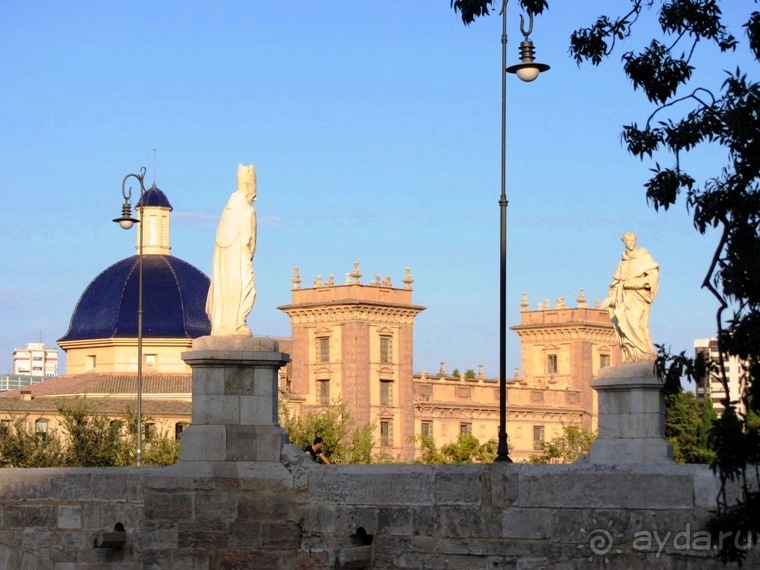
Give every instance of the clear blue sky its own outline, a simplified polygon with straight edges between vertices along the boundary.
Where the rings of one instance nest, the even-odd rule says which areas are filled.
[[[399,287],[406,267],[413,269],[415,302],[426,306],[415,327],[415,371],[484,366],[489,377],[498,372],[498,305],[501,19],[494,15],[465,28],[448,1],[323,2],[80,2],[0,3],[0,177],[3,279],[0,285],[0,374],[11,371],[12,350],[42,338],[50,346],[66,332],[72,311],[87,284],[109,265],[134,253],[135,236],[110,222],[121,212],[121,178],[145,165],[153,182],[153,148],[158,149],[156,182],[173,204],[172,253],[209,274],[215,225],[228,196],[235,188],[237,163],[255,163],[258,174],[259,243],[255,261],[258,295],[249,323],[257,335],[290,335],[288,318],[275,307],[289,303],[292,269],[299,265],[305,285],[333,273],[341,282],[357,260],[367,283],[375,274],[390,275]],[[692,339],[713,334],[715,303],[700,286],[716,237],[696,234],[682,205],[662,214],[647,207],[642,186],[651,165],[630,157],[619,142],[623,123],[644,122],[651,109],[641,93],[634,93],[621,71],[618,54],[601,68],[577,67],[567,54],[569,33],[628,1],[557,2],[533,26],[538,58],[553,68],[530,85],[510,76],[508,106],[508,322],[516,325],[523,290],[532,303],[563,296],[572,307],[581,287],[589,299],[603,299],[623,247],[619,239],[623,231],[633,231],[661,264],[661,286],[650,321],[655,342],[691,352]],[[730,62],[705,49],[698,53],[701,83],[715,88],[724,80],[722,70],[739,64],[752,75],[758,71],[742,49]],[[700,175],[713,175],[725,153],[706,148],[691,159]],[[509,63],[515,63],[520,35],[517,2],[509,3]],[[518,338],[509,332],[508,371],[520,364]],[[735,25],[750,7],[735,8]],[[635,48],[652,22],[644,23]]]

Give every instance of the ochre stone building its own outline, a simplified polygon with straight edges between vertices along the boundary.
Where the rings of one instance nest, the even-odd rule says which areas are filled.
[[[416,452],[413,437],[418,434],[431,435],[438,446],[454,441],[462,433],[471,433],[483,442],[497,437],[499,420],[499,379],[485,377],[482,366],[474,378],[447,375],[443,362],[437,374],[413,373],[413,319],[425,308],[412,303],[412,279],[408,269],[401,288],[393,287],[390,276],[363,284],[357,262],[345,284],[335,284],[332,276],[324,282],[318,275],[312,288],[302,288],[298,269],[293,279],[292,303],[279,308],[292,318],[292,369],[282,392],[297,413],[318,409],[338,397],[347,404],[357,424],[375,423],[380,451],[410,461]],[[525,295],[521,304],[521,324],[511,327],[521,336],[523,372],[508,380],[508,431],[512,459],[524,460],[534,453],[540,442],[562,435],[563,426],[577,426],[595,430],[596,400],[589,383],[601,367],[619,363],[621,358],[607,311],[588,307],[582,290],[576,307],[569,309],[561,298],[552,309],[548,300],[531,312]]]

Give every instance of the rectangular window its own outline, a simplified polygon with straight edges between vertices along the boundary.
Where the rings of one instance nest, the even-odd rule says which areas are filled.
[[[161,246],[168,246],[168,221],[167,216],[162,216],[161,221]]]
[[[149,236],[148,245],[154,246],[158,244],[157,237],[157,219],[155,215],[151,215],[149,218]]]
[[[462,436],[471,435],[472,433],[472,424],[468,423],[461,423],[459,432],[461,437]]]
[[[157,359],[157,355],[153,354],[147,354],[149,355],[145,355],[145,366],[148,368],[155,368],[156,366]]]
[[[558,359],[556,354],[547,355],[547,374],[553,374],[558,373]]]
[[[154,437],[156,432],[156,428],[155,423],[145,423],[144,426],[144,438],[148,441]]]
[[[330,361],[330,341],[329,337],[323,337],[317,339],[317,343],[316,347],[317,353],[316,358],[317,362],[322,363],[326,363]]]
[[[321,380],[317,382],[318,392],[318,404],[322,406],[330,406],[330,395],[329,380]]]
[[[428,437],[432,437],[433,430],[432,427],[432,422],[430,421],[422,421],[421,424],[421,435]]]
[[[545,433],[544,430],[544,426],[533,426],[533,449],[541,449],[541,445],[544,441],[544,437]]]
[[[392,363],[392,338],[387,336],[380,337],[380,363]]]
[[[393,405],[392,401],[393,397],[392,390],[393,381],[381,380],[380,385],[380,405],[389,406]]]
[[[85,364],[87,369],[95,369],[96,367],[96,355],[87,355],[85,358]]]
[[[600,369],[603,368],[610,366],[610,355],[606,354],[601,354],[600,357]]]
[[[392,429],[392,422],[388,420],[382,420],[380,423],[380,442],[382,446],[391,446],[393,442]]]

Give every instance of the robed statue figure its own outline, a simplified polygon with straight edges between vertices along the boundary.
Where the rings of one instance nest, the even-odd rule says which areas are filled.
[[[609,297],[602,306],[607,308],[625,361],[641,361],[654,360],[655,354],[649,331],[649,320],[650,306],[656,297],[659,281],[659,266],[647,249],[636,247],[637,236],[629,231],[621,237],[626,248],[615,272],[609,290]]]
[[[229,199],[223,211],[216,234],[211,281],[206,304],[206,311],[211,323],[211,335],[251,335],[251,331],[246,324],[247,315],[251,312],[256,294],[253,265],[253,257],[256,247],[257,224],[255,211],[252,204],[256,197],[256,173],[253,165],[245,166],[241,164],[238,169],[238,189]]]

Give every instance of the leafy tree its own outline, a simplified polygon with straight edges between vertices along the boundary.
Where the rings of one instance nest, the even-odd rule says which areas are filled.
[[[420,443],[422,454],[414,463],[441,463],[448,464],[471,463],[492,463],[496,457],[497,443],[494,439],[482,444],[479,440],[470,433],[460,434],[456,441],[443,446],[437,451],[433,437],[420,434],[413,438]]]
[[[84,400],[76,400],[58,404],[57,408],[61,418],[60,422],[61,434],[54,430],[44,433],[36,433],[27,421],[27,416],[14,419],[10,425],[0,426],[0,464],[5,467],[98,467],[136,465],[136,417],[129,408],[124,412],[128,432],[122,436],[119,423],[112,424],[109,418],[93,411]],[[169,438],[165,432],[161,434],[155,432],[151,435],[146,434],[144,445],[143,465],[169,465],[179,461],[179,442]],[[151,422],[152,418],[144,417],[145,422]]]
[[[474,370],[472,369],[467,369],[465,372],[465,378],[470,379],[474,379],[476,378],[476,374]]]
[[[353,428],[350,414],[345,404],[338,397],[333,403],[322,410],[308,412],[299,416],[291,413],[284,399],[280,399],[279,406],[280,424],[288,434],[290,442],[304,449],[313,442],[314,438],[318,436],[323,438],[328,456],[333,463],[372,463],[372,451],[374,444],[374,426],[370,424]]]
[[[596,439],[596,435],[582,427],[565,425],[563,428],[563,434],[549,441],[543,441],[539,443],[540,455],[531,455],[529,459],[530,463],[571,463],[583,455],[588,453],[591,444]]]
[[[714,458],[714,454],[708,447],[708,435],[716,418],[711,402],[701,411],[693,393],[681,389],[677,392],[666,395],[666,410],[665,435],[672,444],[674,449],[674,461],[682,463],[710,463]],[[709,397],[705,400],[709,403]]]
[[[4,467],[30,468],[43,467],[59,467],[65,464],[60,440],[54,430],[47,433],[37,433],[28,427],[27,416],[12,419],[9,425],[0,425],[0,463]]]
[[[451,376],[457,378],[460,376],[460,372],[458,368],[455,368],[452,372]]]
[[[84,400],[76,400],[66,405],[58,403],[58,412],[61,416],[61,425],[65,431],[65,442],[64,461],[67,466],[92,467],[102,467],[116,465],[123,443],[119,433],[118,427],[112,425],[107,417],[93,413]]]
[[[570,52],[579,65],[584,62],[600,66],[620,44],[633,35],[639,17],[644,9],[657,9],[660,31],[642,51],[622,53],[622,65],[635,90],[640,90],[655,107],[643,123],[632,122],[623,127],[622,139],[630,153],[642,160],[655,160],[651,177],[644,185],[648,202],[657,210],[666,210],[680,199],[691,213],[695,229],[703,235],[710,228],[716,228],[720,236],[702,284],[717,300],[716,328],[719,350],[718,374],[728,395],[728,381],[723,362],[732,354],[745,363],[742,399],[753,413],[760,413],[760,379],[760,123],[760,86],[738,68],[726,73],[720,93],[690,84],[697,62],[695,56],[697,45],[711,45],[726,54],[726,67],[734,67],[733,51],[746,48],[751,57],[760,61],[760,13],[748,2],[720,2],[716,0],[629,0],[621,16],[601,16],[591,26],[574,31],[570,39]],[[760,462],[760,435],[740,413],[735,402],[724,401],[725,409],[710,432],[709,443],[716,456],[711,465],[723,483],[718,501],[719,513],[715,528],[747,534],[760,532],[760,495],[750,490],[760,485],[760,471],[747,467]],[[682,377],[693,379],[694,363],[683,354],[673,356],[661,347],[657,365],[669,394],[677,394]],[[685,156],[698,146],[707,146],[726,155],[725,166],[699,183],[685,167]],[[452,5],[467,25],[498,3],[492,0],[452,0]],[[721,5],[745,12],[743,31],[747,41],[744,46],[724,23]],[[719,554],[723,560],[741,560],[746,553],[729,541],[721,541],[724,547]],[[736,504],[729,505],[725,485],[738,479],[742,492]],[[541,0],[520,0],[524,9],[537,15],[548,5]],[[664,158],[671,163],[661,166],[659,159]]]

